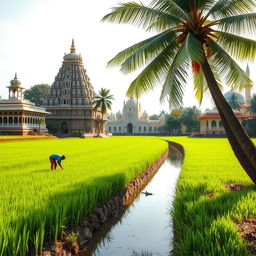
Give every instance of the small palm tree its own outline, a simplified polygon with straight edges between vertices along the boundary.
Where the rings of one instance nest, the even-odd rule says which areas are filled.
[[[251,100],[249,109],[251,113],[256,113],[256,94],[254,94]]]
[[[99,92],[99,94],[94,97],[93,106],[94,104],[94,110],[100,110],[102,115],[101,114],[101,119],[98,126],[98,132],[97,137],[99,137],[100,132],[102,132],[104,124],[104,115],[106,115],[108,110],[112,109],[111,108],[112,102],[110,101],[114,100],[114,99],[113,95],[110,95],[110,90],[105,88],[101,88]]]
[[[196,96],[201,103],[205,91],[209,90],[222,120],[228,139],[237,158],[252,180],[256,183],[256,148],[248,136],[220,91],[222,80],[228,85],[234,88],[242,89],[246,86],[252,86],[252,82],[233,58],[246,61],[254,60],[256,53],[256,41],[241,36],[242,31],[252,35],[256,35],[256,13],[252,13],[256,7],[256,0],[152,0],[148,6],[141,3],[130,2],[121,4],[103,18],[103,21],[107,21],[119,23],[130,23],[150,31],[157,31],[157,34],[122,51],[109,61],[109,65],[120,65],[123,72],[128,73],[144,66],[142,71],[132,83],[128,89],[127,94],[138,97],[158,85],[162,85],[161,99],[167,98],[170,104],[177,106],[181,105],[188,75],[192,67],[194,79],[194,87]]]
[[[159,118],[162,117],[167,118],[169,114],[167,114],[169,113],[164,110],[162,110],[161,112],[160,110]]]

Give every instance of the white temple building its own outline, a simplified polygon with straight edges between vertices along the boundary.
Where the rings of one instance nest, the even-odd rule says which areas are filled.
[[[11,85],[7,87],[9,90],[9,99],[0,100],[0,135],[28,135],[47,132],[45,124],[45,118],[46,114],[51,114],[48,112],[46,112],[45,108],[39,107],[33,103],[27,100],[23,100],[23,93],[24,89],[21,84],[17,77],[16,73],[14,79],[10,81]]]
[[[160,130],[159,128],[165,124],[165,118],[161,116],[159,120],[149,120],[146,112],[141,113],[141,105],[132,98],[131,98],[126,102],[124,102],[123,109],[122,113],[118,112],[115,116],[111,115],[110,119],[107,122],[107,131],[113,135],[118,134],[127,134],[132,135],[130,134],[140,135],[159,134]]]

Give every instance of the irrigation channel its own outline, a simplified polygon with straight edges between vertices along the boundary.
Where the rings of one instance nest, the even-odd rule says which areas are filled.
[[[167,256],[171,255],[173,234],[172,227],[172,222],[170,213],[172,201],[174,197],[176,182],[180,172],[180,168],[183,157],[181,153],[174,149],[170,148],[169,156],[162,165],[158,171],[147,185],[133,202],[119,217],[114,219],[105,225],[100,232],[97,233],[87,248],[84,255],[89,256]],[[148,191],[154,195],[147,195],[142,192]]]

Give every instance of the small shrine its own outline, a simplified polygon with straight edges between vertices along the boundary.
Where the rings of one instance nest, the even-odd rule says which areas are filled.
[[[45,108],[39,107],[33,103],[27,100],[23,100],[23,92],[25,88],[21,86],[21,81],[17,77],[16,72],[14,79],[10,81],[10,86],[6,87],[9,89],[9,95],[8,99],[0,100],[0,135],[27,135],[40,134],[48,132],[46,128],[45,122],[45,118],[46,114],[51,114],[48,112],[46,112]]]

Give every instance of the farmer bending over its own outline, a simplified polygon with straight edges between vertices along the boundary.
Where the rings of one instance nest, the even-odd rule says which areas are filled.
[[[61,161],[65,159],[66,157],[64,155],[54,154],[49,157],[51,165],[51,170],[55,170],[57,166],[57,163],[63,170],[62,164],[61,166]]]

